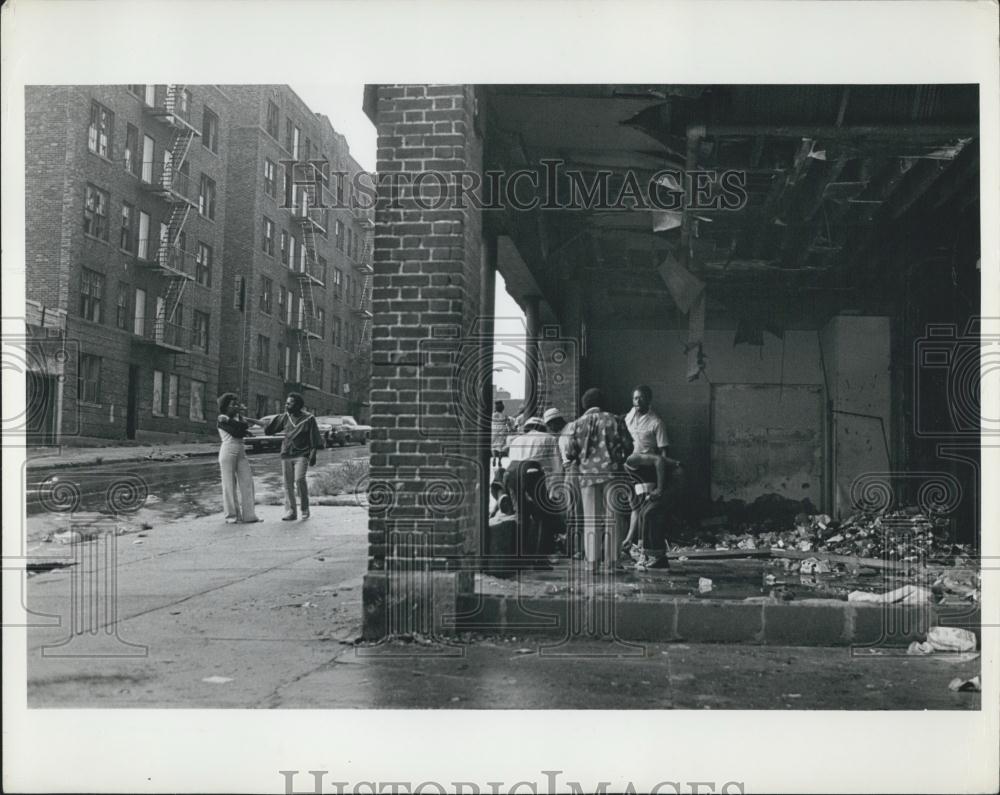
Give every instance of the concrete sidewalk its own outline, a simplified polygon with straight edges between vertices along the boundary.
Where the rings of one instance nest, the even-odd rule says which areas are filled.
[[[259,505],[264,523],[226,526],[218,515],[174,522],[152,529],[44,551],[70,557],[76,564],[28,577],[26,603],[33,614],[27,634],[29,707],[310,707],[663,709],[667,708],[840,709],[978,709],[980,694],[949,691],[949,680],[979,673],[979,659],[945,655],[917,658],[881,651],[729,643],[633,642],[606,639],[561,641],[507,627],[508,637],[466,633],[453,640],[399,639],[381,643],[354,645],[361,632],[362,580],[367,558],[367,513],[361,508],[316,507],[309,521],[280,522],[280,506]],[[94,572],[110,572],[118,598],[94,597]],[[73,600],[73,593],[90,594],[90,601]]]

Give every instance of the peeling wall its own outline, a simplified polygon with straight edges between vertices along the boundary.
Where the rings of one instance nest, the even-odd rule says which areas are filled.
[[[629,410],[632,387],[640,383],[650,384],[654,392],[653,407],[665,421],[671,444],[671,454],[683,462],[687,473],[691,497],[697,502],[712,499],[712,385],[728,384],[821,387],[823,383],[819,338],[815,330],[786,331],[784,341],[766,333],[763,346],[733,345],[734,331],[709,329],[705,331],[706,377],[690,384],[686,378],[687,363],[684,348],[688,332],[655,330],[596,331],[588,337],[587,386],[600,386],[607,394],[613,411],[621,413]],[[765,432],[757,435],[758,454],[746,464],[755,466],[778,452]],[[807,480],[800,480],[796,500],[808,495],[819,508],[821,486],[811,485],[804,495],[801,482],[821,483],[815,473]],[[805,424],[798,430],[804,433],[818,432],[822,441],[821,417],[817,416],[807,428]],[[744,494],[767,493],[768,484],[757,477],[757,487],[744,489]],[[768,415],[760,415],[758,425],[763,429],[767,427]],[[755,421],[749,414],[745,419],[751,427]],[[786,434],[787,428],[775,434]]]
[[[851,513],[855,507],[852,498],[852,488],[857,478],[890,472],[889,452],[892,448],[890,414],[891,409],[890,336],[890,318],[875,316],[838,316],[829,321],[822,334],[824,358],[826,362],[832,413],[833,504],[836,515]]]

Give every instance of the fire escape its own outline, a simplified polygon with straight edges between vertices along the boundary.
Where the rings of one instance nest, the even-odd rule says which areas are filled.
[[[197,206],[186,160],[192,141],[200,132],[190,123],[190,100],[184,86],[171,84],[163,92],[157,91],[155,104],[145,108],[146,114],[164,125],[171,133],[170,145],[163,150],[161,162],[142,160],[140,183],[143,188],[167,204],[167,222],[161,226],[158,238],[154,242],[148,229],[146,238],[140,238],[136,262],[166,279],[166,293],[158,300],[154,316],[147,321],[143,336],[138,339],[175,352],[186,352],[190,346],[177,313],[187,283],[193,279],[187,260],[188,255],[181,246],[182,235],[189,213]]]
[[[355,263],[355,267],[359,274],[364,276],[363,286],[358,300],[352,308],[353,313],[362,320],[361,332],[358,337],[355,355],[365,359],[366,345],[372,320],[371,303],[372,279],[373,268],[371,262],[373,243],[373,237],[366,233],[361,258]]]
[[[304,387],[322,389],[321,376],[317,370],[311,348],[311,340],[321,338],[313,291],[313,285],[323,286],[323,278],[319,262],[316,235],[325,231],[320,218],[320,211],[316,208],[322,197],[316,195],[317,187],[313,179],[316,175],[310,174],[306,184],[299,183],[292,207],[292,214],[301,231],[302,237],[298,263],[292,263],[293,272],[298,284],[299,304],[298,312],[293,326],[299,337],[299,366],[296,380]],[[298,164],[310,169],[316,169],[312,164]]]

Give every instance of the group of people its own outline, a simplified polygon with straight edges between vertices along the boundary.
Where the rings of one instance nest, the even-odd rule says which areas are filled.
[[[569,424],[555,406],[546,410],[542,416],[522,420],[519,432],[511,433],[502,402],[496,401],[492,421],[492,460],[496,468],[491,488],[494,503],[490,517],[501,522],[506,515],[518,518],[520,555],[544,567],[543,558],[553,552],[555,535],[565,531],[568,555],[587,561],[594,570],[619,568],[619,557],[632,561],[637,569],[667,568],[667,524],[680,488],[681,470],[679,463],[668,456],[669,442],[664,423],[652,409],[652,390],[645,384],[633,389],[631,410],[622,418],[608,411],[604,394],[598,388],[586,390],[581,399],[582,414]],[[506,454],[507,468],[500,466]]]
[[[314,415],[306,411],[304,398],[298,393],[289,393],[285,402],[285,411],[267,422],[247,416],[247,410],[236,394],[228,392],[219,396],[217,426],[221,441],[219,457],[225,518],[227,523],[253,523],[264,521],[256,515],[253,473],[246,453],[244,439],[250,434],[250,425],[262,427],[266,435],[283,435],[280,453],[285,497],[285,510],[282,520],[289,521],[297,519],[301,513],[302,520],[310,517],[310,509],[307,479],[308,467],[315,465],[317,452],[326,447]]]

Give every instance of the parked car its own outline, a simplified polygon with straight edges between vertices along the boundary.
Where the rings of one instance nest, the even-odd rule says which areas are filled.
[[[369,440],[372,429],[370,425],[359,424],[354,417],[347,415],[341,415],[340,418],[343,422],[350,435],[350,440],[362,444],[366,444]]]
[[[342,418],[338,416],[317,416],[317,422],[320,432],[324,439],[327,447],[331,447],[335,445],[342,446],[351,441],[351,434]]]
[[[249,452],[255,452],[276,451],[280,450],[284,436],[283,434],[273,435],[265,435],[263,426],[250,425],[250,435],[244,439],[245,445]],[[270,415],[260,418],[262,422],[266,424],[270,422],[275,415]]]

